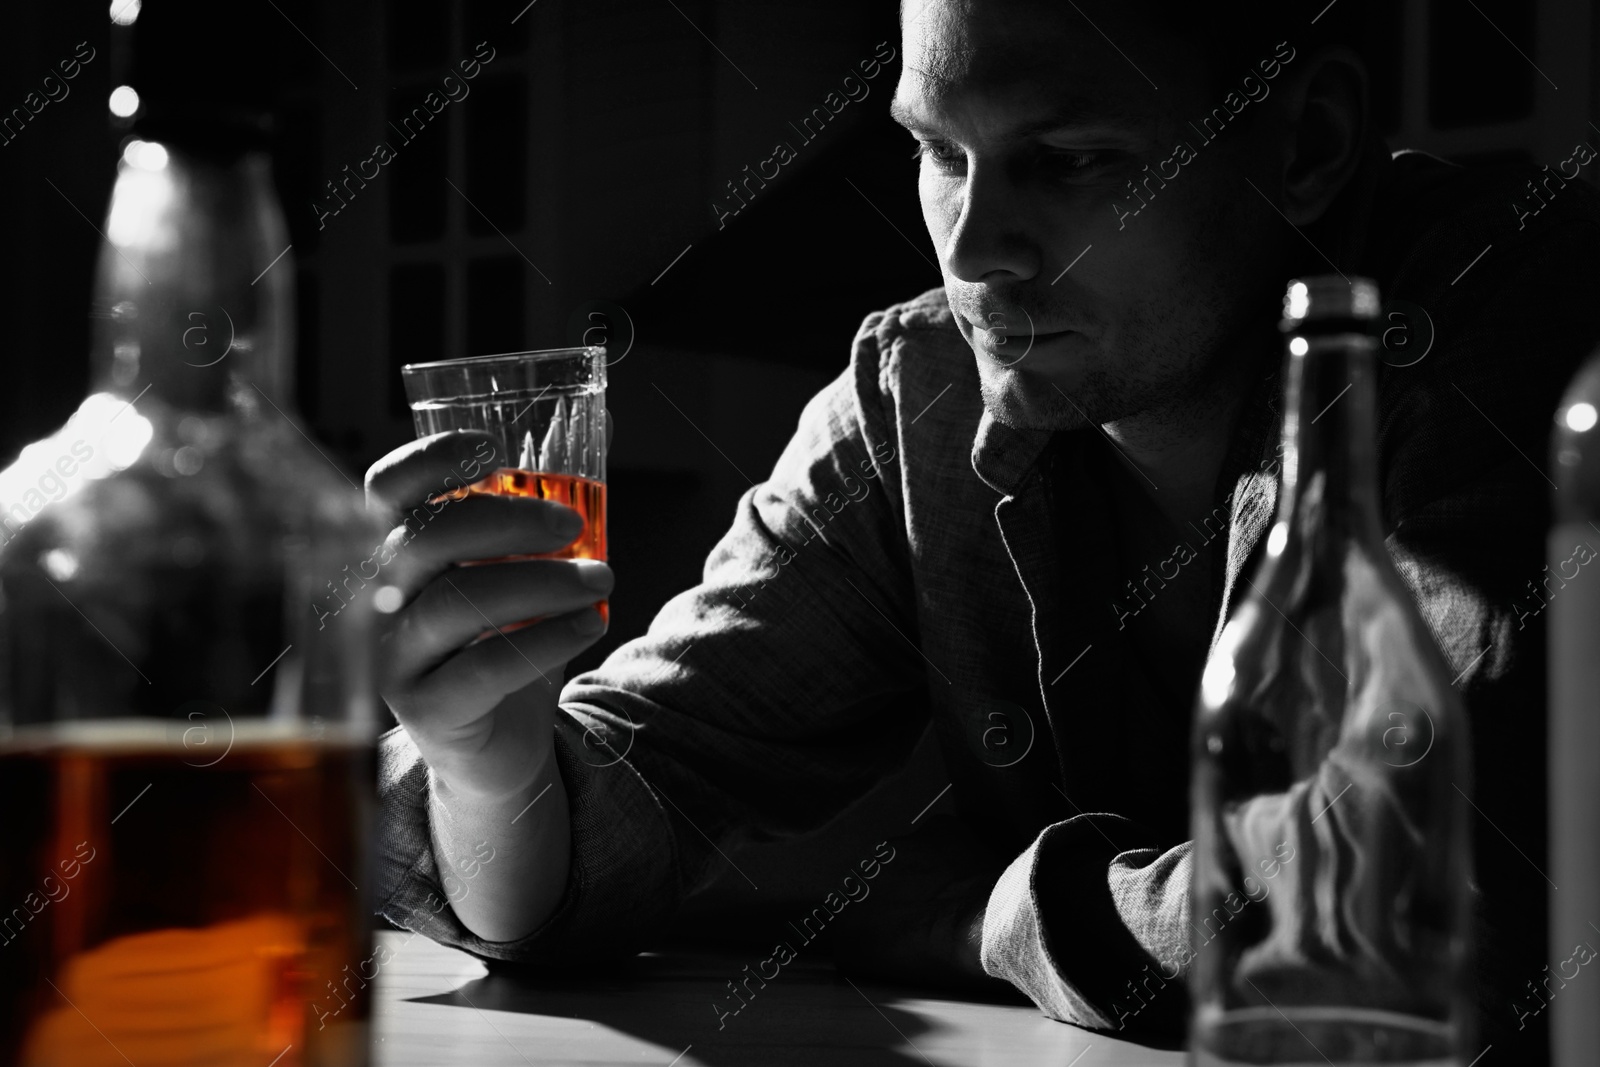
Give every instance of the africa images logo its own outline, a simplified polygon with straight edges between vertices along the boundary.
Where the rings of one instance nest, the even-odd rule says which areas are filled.
[[[1416,704],[1403,700],[1395,700],[1380,707],[1374,717],[1379,725],[1387,724],[1381,733],[1381,742],[1386,754],[1382,759],[1390,766],[1401,768],[1412,766],[1421,761],[1431,750],[1435,737],[1433,720],[1427,710]]]
[[[844,110],[849,103],[865,101],[871,90],[869,83],[896,57],[896,50],[887,40],[876,45],[873,58],[858,61],[859,79],[854,74],[846,75],[841,82],[842,92],[833,89],[825,95],[821,104],[800,120],[800,125],[789,124],[799,137],[801,148],[817,139],[830,121]],[[747,163],[737,186],[731,178],[725,183],[733,204],[712,201],[711,208],[720,230],[726,227],[726,220],[740,213],[757,192],[780,176],[782,168],[797,158],[797,150],[786,140],[774,144],[770,156],[760,161],[753,172]]]
[[[969,731],[974,750],[982,762],[992,767],[1003,769],[1019,763],[1032,749],[1036,736],[1034,721],[1027,709],[1014,702],[998,699],[990,699],[980,702],[981,714],[969,720]]]
[[[1201,118],[1198,127],[1192,120],[1188,124],[1198,135],[1201,149],[1216,140],[1230,121],[1244,111],[1248,104],[1265,100],[1271,92],[1269,84],[1298,53],[1286,40],[1276,44],[1273,58],[1260,60],[1257,65],[1260,77],[1253,72],[1243,77],[1238,88],[1228,92],[1220,105]],[[1167,183],[1181,177],[1182,168],[1198,157],[1199,151],[1186,140],[1180,140],[1169,157],[1158,162],[1154,173],[1148,164],[1143,168],[1144,176],[1137,185],[1132,178],[1126,182],[1128,197],[1126,203],[1112,203],[1121,230],[1125,228],[1127,219],[1138,215]]]

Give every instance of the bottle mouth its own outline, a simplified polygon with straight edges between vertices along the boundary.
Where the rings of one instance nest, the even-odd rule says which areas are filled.
[[[1593,522],[1600,519],[1600,416],[1600,349],[1596,349],[1572,381],[1554,414],[1550,446],[1550,474],[1554,484],[1554,517],[1557,522]]]
[[[1291,281],[1286,291],[1280,328],[1285,332],[1298,331],[1303,325],[1314,323],[1351,322],[1369,324],[1377,322],[1381,314],[1378,287],[1373,280],[1363,277],[1347,278],[1341,275],[1321,275]]]

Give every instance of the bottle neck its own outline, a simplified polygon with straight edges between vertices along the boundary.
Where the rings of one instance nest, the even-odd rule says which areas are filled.
[[[286,228],[273,192],[266,156],[255,152],[227,159],[187,152],[167,142],[135,140],[125,149],[107,215],[94,292],[95,338],[92,353],[92,379],[97,390],[131,399],[138,397],[179,410],[212,413],[259,408],[261,391],[283,406],[292,388],[293,267]]]
[[[1287,372],[1287,407],[1284,424],[1283,494],[1277,520],[1286,526],[1288,542],[1316,555],[1339,552],[1353,540],[1377,549],[1383,541],[1377,478],[1375,399],[1375,345],[1371,337],[1357,332],[1327,335],[1301,334],[1292,339]]]

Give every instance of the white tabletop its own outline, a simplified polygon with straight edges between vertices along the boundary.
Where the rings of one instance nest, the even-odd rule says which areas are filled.
[[[729,952],[646,954],[615,974],[600,978],[557,979],[497,974],[490,978],[484,963],[464,953],[407,933],[387,931],[375,935],[389,952],[376,984],[374,1046],[377,1067],[533,1067],[548,1064],[616,1065],[670,1067],[849,1067],[853,1065],[964,1067],[1177,1067],[1185,1054],[1140,1046],[1049,1020],[1031,1007],[956,999],[872,983],[852,983],[825,962],[794,961],[755,994],[740,1013],[720,1019],[713,1005],[735,1005],[725,985],[754,961]]]

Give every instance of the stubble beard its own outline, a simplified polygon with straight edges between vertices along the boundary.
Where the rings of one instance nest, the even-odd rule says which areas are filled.
[[[979,364],[980,391],[986,409],[994,419],[1009,428],[1018,430],[1063,432],[1101,425],[1136,414],[1160,403],[1163,397],[1154,394],[1167,391],[1148,387],[1142,390],[1134,383],[1121,380],[1100,370],[1091,370],[1069,388],[1041,376],[987,364],[987,355],[976,354]]]

